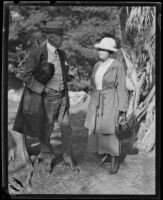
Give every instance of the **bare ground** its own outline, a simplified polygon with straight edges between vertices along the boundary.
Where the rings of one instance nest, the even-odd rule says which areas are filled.
[[[80,169],[79,173],[71,171],[70,167],[63,163],[61,155],[62,149],[60,135],[60,130],[57,124],[51,137],[51,143],[57,155],[58,161],[54,167],[52,173],[48,176],[44,171],[42,165],[35,166],[34,174],[32,180],[32,189],[28,191],[26,186],[27,172],[27,168],[23,167],[19,158],[14,162],[9,164],[8,168],[9,180],[12,180],[12,176],[18,178],[23,184],[25,188],[15,185],[20,191],[15,191],[14,194],[85,194],[130,194],[134,195],[141,194],[155,194],[155,153],[149,154],[140,151],[138,155],[127,155],[124,162],[120,166],[118,173],[114,175],[110,175],[109,172],[110,162],[106,163],[102,166],[99,166],[99,162],[101,161],[101,157],[96,155],[89,154],[86,150],[87,134],[87,130],[83,127],[89,98],[85,103],[71,107],[70,112],[71,122],[74,134],[74,153],[79,165]],[[39,154],[39,144],[38,139],[28,138],[28,149],[31,156]],[[9,101],[9,107],[8,111],[9,115],[8,122],[10,126],[13,122],[16,114],[18,103]],[[14,192],[10,190],[10,195]]]

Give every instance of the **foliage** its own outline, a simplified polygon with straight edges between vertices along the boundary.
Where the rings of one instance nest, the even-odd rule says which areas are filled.
[[[142,70],[146,69],[148,77],[149,80],[147,80],[151,86],[148,87],[152,88],[151,84],[154,82],[155,78],[155,34],[156,30],[155,19],[156,12],[154,7],[137,7],[132,9],[126,25],[126,31],[128,36],[133,38],[132,39],[132,45],[133,45],[136,56],[136,61],[138,65],[138,70]]]
[[[43,29],[44,21],[53,20],[60,20],[64,22],[65,26],[65,33],[62,48],[66,51],[67,55],[70,65],[80,68],[80,75],[89,77],[92,70],[93,65],[97,60],[97,54],[94,48],[94,44],[98,41],[104,36],[109,33],[114,34],[118,37],[120,37],[118,30],[119,28],[118,7],[109,7],[82,6],[11,6],[10,9],[9,46],[9,52],[16,53],[15,47],[21,44],[22,46],[22,50],[27,52],[33,47],[33,40],[37,43],[45,38],[41,31]]]
[[[90,82],[87,80],[81,80],[79,81],[73,81],[68,83],[68,87],[70,91],[85,91],[87,94],[89,90]]]
[[[135,86],[132,97],[130,98],[130,102],[128,111],[128,115],[134,113],[138,121],[141,121],[141,125],[137,137],[138,137],[137,146],[149,152],[154,149],[155,143],[155,91],[155,43],[156,27],[155,22],[156,12],[155,7],[131,7],[129,12],[126,14],[124,10],[122,10],[125,15],[125,21],[120,20],[125,31],[124,38],[124,45],[123,52],[126,58],[127,62],[126,62],[128,69],[131,71],[130,76],[134,82]],[[135,70],[136,72],[136,77],[133,79],[132,75]]]

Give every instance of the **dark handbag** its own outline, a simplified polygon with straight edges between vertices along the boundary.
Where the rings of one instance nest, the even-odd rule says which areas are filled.
[[[116,134],[117,136],[120,140],[130,138],[132,132],[130,127],[129,126],[128,122],[127,121],[126,119],[125,121],[121,121],[117,126]]]

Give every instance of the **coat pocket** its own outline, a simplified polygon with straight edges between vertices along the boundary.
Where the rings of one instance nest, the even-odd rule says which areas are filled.
[[[40,111],[39,110],[42,105],[42,96],[29,90],[30,89],[26,89],[24,94],[23,107],[23,113],[26,113],[31,115],[36,113]]]
[[[23,104],[23,116],[22,114],[23,122],[23,129],[26,133],[28,135],[35,138],[40,137],[44,129],[44,124],[45,118],[44,120],[45,115],[44,110],[43,98],[42,96],[38,94],[33,92],[27,88],[26,88],[24,93]]]

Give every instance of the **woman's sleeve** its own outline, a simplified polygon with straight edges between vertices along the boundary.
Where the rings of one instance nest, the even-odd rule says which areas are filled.
[[[91,74],[89,84],[89,89],[90,91],[94,91],[95,87],[94,82],[94,71],[98,65],[98,63],[96,63],[93,68]]]
[[[117,86],[119,101],[119,111],[123,111],[126,112],[128,108],[127,97],[126,82],[126,74],[124,66],[121,62],[118,62],[117,71],[118,86]]]
[[[31,54],[28,59],[25,65],[25,67],[23,73],[21,74],[21,78],[22,80],[31,91],[32,89],[32,91],[37,93],[40,94],[42,93],[45,87],[45,85],[39,82],[35,79],[33,74],[35,69],[37,65],[36,58],[34,53],[31,53]]]

